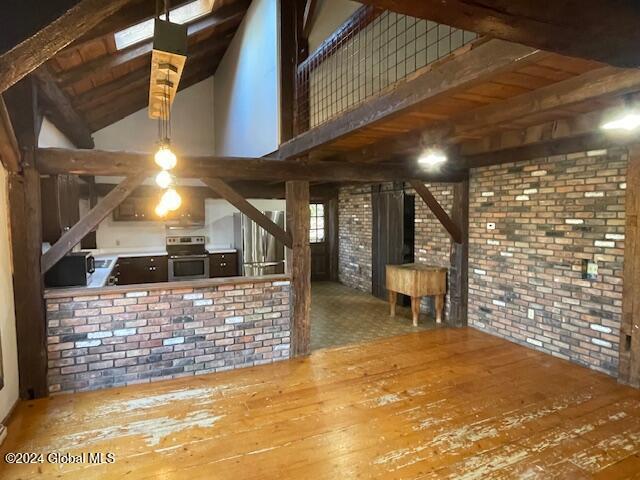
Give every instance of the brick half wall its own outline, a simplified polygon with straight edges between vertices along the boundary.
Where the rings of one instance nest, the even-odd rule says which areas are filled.
[[[182,288],[174,283],[163,289],[156,286],[116,287],[94,293],[88,290],[67,296],[56,293],[46,297],[48,334],[48,380],[50,393],[90,390],[214,372],[269,363],[290,357],[290,281],[286,278],[265,281],[251,279],[244,283],[223,284],[212,281],[212,285]]]
[[[612,149],[608,151],[591,151],[471,170],[470,186],[469,325],[516,342],[615,376],[617,372],[622,297],[627,150]],[[596,260],[599,268],[597,280],[582,280],[582,259]],[[495,224],[495,229],[489,229],[487,224]]]

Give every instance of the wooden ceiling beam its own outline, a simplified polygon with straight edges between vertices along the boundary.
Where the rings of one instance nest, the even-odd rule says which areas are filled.
[[[133,0],[81,0],[53,21],[42,28],[33,30],[33,34],[9,50],[0,55],[0,94],[51,58],[63,48],[94,27],[107,17],[116,12]],[[37,17],[37,8],[32,14]],[[15,21],[26,21],[21,18]]]
[[[361,104],[340,116],[308,131],[281,145],[276,155],[281,160],[299,157],[313,150],[329,144],[349,134],[378,122],[392,118],[419,106],[425,106],[428,102],[462,89],[470,87],[503,71],[510,70],[534,61],[544,54],[534,49],[498,40],[490,40],[465,53],[439,65],[433,69],[425,68],[421,73],[407,81],[400,82],[390,91],[386,91]]]
[[[77,147],[90,149],[94,147],[93,138],[84,118],[78,113],[65,93],[59,87],[56,83],[51,73],[46,65],[42,65],[34,73],[41,96],[44,101],[50,108],[49,117],[57,128],[68,137],[71,142]]]
[[[177,177],[190,178],[200,178],[207,177],[240,180],[321,180],[335,182],[370,182],[403,181],[411,178],[427,181],[457,181],[466,178],[466,172],[426,172],[414,167],[399,165],[371,165],[364,168],[360,165],[330,162],[316,163],[289,162],[260,158],[214,157],[187,157],[180,158],[174,173]],[[138,170],[158,170],[151,154],[89,150],[80,150],[49,148],[37,150],[37,169],[44,174],[54,174],[101,175],[112,176],[127,175]]]
[[[4,100],[0,94],[0,161],[4,167],[9,172],[16,173],[20,171],[21,157],[20,149],[13,128]]]
[[[129,47],[114,54],[108,54],[60,73],[56,78],[63,89],[93,74],[104,73],[138,59],[151,56],[154,41],[150,40],[146,42]],[[244,1],[222,7],[211,14],[195,21],[188,25],[188,36],[192,37],[209,30],[220,30],[225,31],[229,28],[239,25],[246,11],[246,2]]]
[[[543,9],[539,3],[527,0],[437,0],[357,0],[362,3],[411,16],[429,20],[492,37],[570,56],[595,60],[621,67],[640,67],[640,57],[637,52],[637,46],[640,42],[640,3],[633,0],[612,0],[605,2],[598,0],[583,0],[579,3],[572,0],[557,0],[545,3]]]

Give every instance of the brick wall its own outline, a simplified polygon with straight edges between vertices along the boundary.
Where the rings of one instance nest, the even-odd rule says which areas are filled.
[[[371,185],[342,187],[339,194],[339,276],[340,282],[350,287],[371,293],[372,269],[372,208]],[[449,235],[421,198],[416,195],[415,202],[415,262],[448,267],[451,241]],[[427,184],[430,190],[446,211],[450,213],[453,200],[453,187],[449,184]],[[422,309],[425,313],[431,309],[431,299],[424,299]],[[405,193],[415,195],[413,188],[406,188]],[[449,311],[449,300],[447,296],[445,316]],[[393,188],[390,183],[384,188]]]
[[[290,340],[289,280],[284,278],[276,280],[234,284],[221,284],[192,288],[128,290],[120,286],[97,294],[47,298],[48,348],[49,362],[48,379],[50,393],[88,390],[212,372],[267,363],[289,358]]]
[[[339,192],[338,214],[339,220],[339,266],[338,273],[340,282],[349,287],[366,292],[371,292],[372,264],[372,221],[371,198],[371,185],[351,186],[341,188]]]
[[[622,297],[626,150],[613,149],[609,151],[587,152],[477,169],[471,172],[470,193],[469,322],[472,326],[514,341],[613,375],[617,371],[619,330]],[[583,280],[581,276],[581,259],[597,260],[600,273],[595,281]],[[487,223],[495,223],[495,230],[488,230]]]
[[[451,241],[450,236],[422,199],[417,195],[413,189],[408,189],[407,193],[415,194],[415,262],[450,268],[450,255]],[[444,183],[426,185],[445,211],[450,215],[453,203],[453,185]],[[421,310],[433,313],[433,301],[430,297],[422,300]],[[449,317],[450,305],[450,298],[447,294],[445,308],[445,317]]]

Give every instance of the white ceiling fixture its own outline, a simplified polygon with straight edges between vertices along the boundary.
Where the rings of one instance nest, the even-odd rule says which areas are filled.
[[[447,162],[448,158],[445,152],[441,148],[433,147],[427,149],[419,156],[418,161],[419,164],[424,167],[431,168],[441,165]]]

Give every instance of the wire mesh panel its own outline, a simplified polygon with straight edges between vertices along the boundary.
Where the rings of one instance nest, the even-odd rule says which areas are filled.
[[[319,125],[356,105],[416,71],[446,56],[477,38],[476,34],[433,22],[374,8],[369,6],[363,6],[307,59],[298,67],[296,82],[296,128],[298,133]]]

